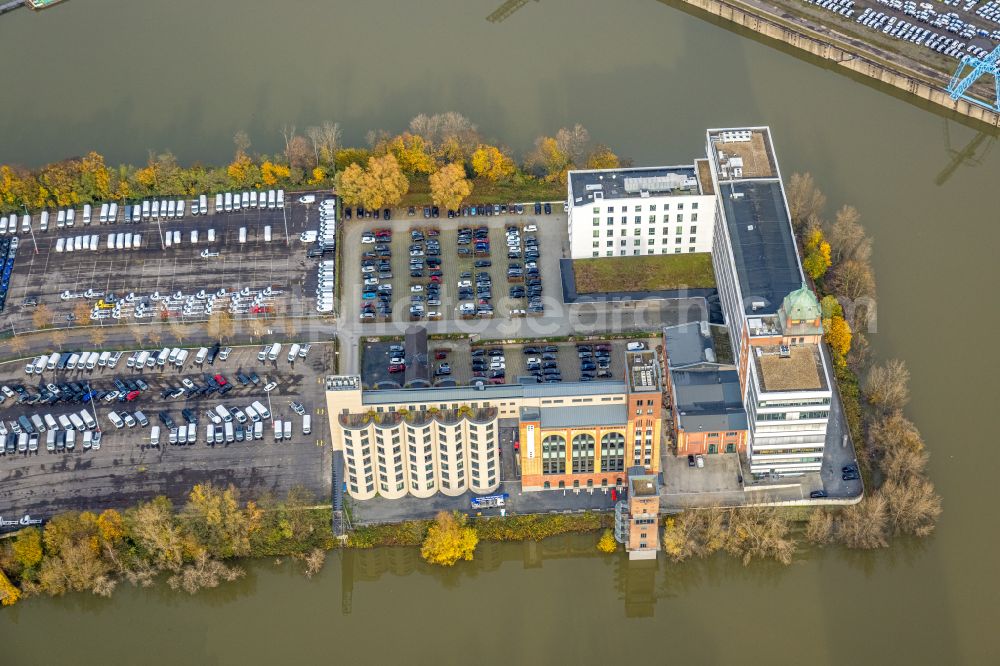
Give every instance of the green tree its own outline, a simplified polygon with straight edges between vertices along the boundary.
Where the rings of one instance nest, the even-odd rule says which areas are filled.
[[[430,563],[445,566],[451,566],[460,560],[472,560],[478,540],[475,530],[467,525],[467,517],[457,512],[453,513],[442,511],[437,514],[435,521],[429,528],[425,539],[421,547],[421,556]]]

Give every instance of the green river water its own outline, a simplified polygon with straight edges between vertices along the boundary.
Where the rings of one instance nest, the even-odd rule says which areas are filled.
[[[87,596],[33,600],[0,613],[0,664],[517,663],[598,663],[624,657],[649,663],[834,664],[1000,664],[997,604],[1000,580],[991,562],[998,548],[993,486],[1000,457],[988,417],[1000,388],[992,341],[1000,323],[993,256],[1000,242],[996,196],[1000,151],[984,152],[996,138],[980,142],[978,158],[935,184],[956,151],[976,137],[978,129],[654,0],[544,0],[528,3],[500,24],[485,21],[498,0],[390,1],[72,0],[38,14],[23,9],[0,17],[0,161],[35,165],[95,148],[111,161],[143,162],[149,149],[173,151],[182,162],[228,160],[235,131],[247,130],[259,151],[277,151],[282,125],[340,121],[348,143],[361,143],[368,129],[401,130],[416,113],[458,110],[475,121],[485,135],[523,152],[536,136],[576,122],[637,164],[683,163],[703,153],[705,127],[770,124],[783,172],[811,170],[834,206],[853,202],[873,236],[879,292],[878,325],[870,337],[878,355],[906,358],[913,376],[910,412],[932,449],[931,472],[946,507],[936,535],[921,543],[898,542],[884,552],[804,551],[791,566],[743,565],[724,557],[682,565],[631,566],[621,557],[596,556],[593,536],[564,537],[539,544],[482,545],[475,561],[445,572],[424,566],[414,549],[332,554],[320,576],[307,581],[287,564],[255,563],[243,581],[191,597],[165,589],[121,588],[110,601]]]

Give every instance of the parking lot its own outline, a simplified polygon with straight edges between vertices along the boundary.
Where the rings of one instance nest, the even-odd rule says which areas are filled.
[[[74,382],[95,390],[115,390],[115,380],[146,385],[132,401],[104,400],[27,405],[17,397],[5,397],[0,409],[5,429],[11,434],[19,417],[50,414],[55,420],[85,410],[95,418],[102,434],[99,448],[83,449],[83,431],[77,433],[75,450],[46,451],[47,433],[40,435],[37,452],[14,452],[0,457],[0,507],[46,516],[61,510],[130,505],[140,499],[162,494],[181,502],[193,484],[205,481],[236,484],[249,498],[269,492],[282,494],[295,485],[304,485],[321,499],[330,495],[330,454],[322,382],[335,354],[332,344],[312,344],[306,357],[288,361],[289,344],[283,344],[275,360],[258,361],[260,346],[233,348],[226,359],[217,358],[212,366],[194,364],[198,348],[191,349],[184,368],[167,365],[137,370],[126,368],[127,352],[114,369],[46,371],[42,376],[24,374],[24,363],[0,365],[0,381],[9,389],[19,385],[30,394],[38,394],[47,383],[65,387]],[[220,405],[242,411],[247,424],[253,425],[246,407],[257,400],[267,408],[262,438],[207,444],[208,411]],[[188,423],[188,417],[198,420],[193,444],[169,444],[170,430],[159,416],[162,411],[179,428]],[[225,394],[196,395],[186,386],[205,387],[216,373],[234,387]],[[117,427],[108,414],[113,410],[123,417],[141,411],[150,424]],[[291,421],[291,437],[277,442],[271,420]],[[294,400],[311,419],[310,434],[303,434],[303,418],[290,405]],[[154,426],[160,426],[160,445],[153,445],[149,437]],[[240,381],[237,375],[257,375],[258,383]],[[231,425],[246,427],[235,413]]]
[[[306,258],[310,245],[300,239],[302,232],[319,228],[317,203],[301,204],[297,195],[287,197],[284,209],[253,208],[202,215],[185,217],[135,223],[100,224],[95,218],[89,226],[84,226],[79,215],[74,226],[59,228],[53,223],[44,233],[35,226],[33,236],[20,232],[6,306],[0,317],[2,327],[24,330],[37,328],[35,305],[23,305],[28,298],[51,311],[54,325],[159,321],[164,317],[189,321],[205,320],[213,310],[224,310],[237,317],[276,312],[316,315],[315,275],[318,258]],[[81,236],[87,249],[69,250]]]
[[[432,381],[450,380],[459,385],[469,385],[476,376],[497,383],[514,383],[522,376],[531,376],[533,367],[542,382],[546,379],[573,382],[580,381],[584,374],[589,374],[591,380],[611,379],[620,380],[625,374],[625,349],[630,340],[622,340],[550,343],[545,342],[503,345],[486,343],[470,345],[469,340],[429,340]],[[364,343],[362,382],[368,386],[391,386],[393,382],[402,382],[402,373],[391,373],[388,369],[395,354],[389,349],[395,344],[403,344],[399,342],[384,341]],[[654,337],[644,341],[648,349],[654,349],[657,341]],[[451,371],[447,374],[437,374],[443,364]],[[603,363],[595,355],[599,354],[607,359]],[[584,366],[586,362],[592,363],[594,367]]]
[[[480,305],[493,307],[491,314],[483,310],[479,316],[502,319],[542,315],[543,311],[530,312],[530,285],[525,283],[533,278],[540,280],[540,297],[561,298],[558,265],[565,242],[565,214],[535,215],[533,205],[528,203],[521,214],[447,218],[424,218],[419,210],[411,217],[406,210],[395,210],[391,221],[367,219],[346,225],[344,235],[344,313],[347,321],[364,323],[366,328],[378,323],[402,324],[423,320],[454,320],[476,317]],[[513,257],[509,253],[507,229],[515,229]],[[477,243],[488,238],[489,252],[477,251]],[[513,263],[521,274],[509,279],[508,270]],[[468,229],[462,240],[469,242],[460,243],[459,229]],[[391,238],[375,233],[383,230],[391,230]],[[423,266],[411,271],[411,260]],[[487,298],[479,289],[487,286],[490,290]],[[512,295],[511,289],[524,291],[523,296]],[[485,239],[476,234],[478,228],[484,228]],[[538,258],[531,257],[531,247],[537,248]],[[370,261],[368,270],[362,273],[362,264]],[[387,313],[383,301],[392,310]],[[468,312],[459,311],[463,304]]]

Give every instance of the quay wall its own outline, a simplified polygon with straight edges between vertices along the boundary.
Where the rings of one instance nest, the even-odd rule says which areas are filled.
[[[790,15],[773,13],[766,7],[756,4],[743,3],[738,0],[667,0],[668,4],[676,3],[697,9],[836,64],[864,76],[893,87],[954,112],[994,127],[1000,127],[1000,114],[964,100],[952,100],[945,88],[946,80],[933,80],[927,70],[919,72],[903,63],[901,57],[886,53],[857,40],[848,38],[831,30],[820,33]]]

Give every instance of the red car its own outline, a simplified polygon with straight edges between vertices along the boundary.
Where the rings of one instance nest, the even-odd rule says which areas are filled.
[[[441,277],[436,275],[432,275],[430,278],[430,282],[435,283],[441,283]]]
[[[492,377],[487,380],[491,384],[503,384],[505,380],[504,379],[503,377]]]
[[[391,230],[382,228],[384,229],[377,229],[373,232],[376,238],[391,238],[392,233]]]
[[[137,389],[126,394],[126,401],[130,402],[134,400],[140,396],[141,392]]]
[[[218,374],[214,376],[215,383],[216,382],[217,383],[219,387],[221,387],[227,384],[227,383],[226,379],[220,374]]]
[[[401,364],[390,364],[388,367],[388,373],[397,373],[405,371],[405,365]]]
[[[435,359],[439,360],[447,358],[447,356],[448,352],[446,351],[440,350],[435,352]]]

